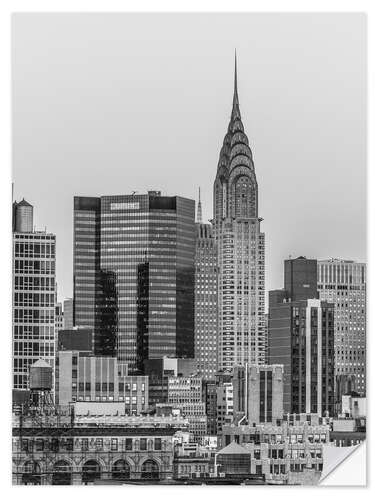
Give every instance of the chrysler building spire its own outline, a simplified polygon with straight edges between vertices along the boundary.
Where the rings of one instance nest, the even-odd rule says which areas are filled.
[[[237,81],[237,55],[235,50],[235,60],[234,81],[234,88],[233,101],[232,116],[232,120],[237,117],[237,118],[241,119],[240,111],[239,106],[238,90]]]

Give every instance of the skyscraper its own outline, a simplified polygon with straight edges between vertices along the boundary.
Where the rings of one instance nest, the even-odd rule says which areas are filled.
[[[366,394],[366,274],[366,264],[347,260],[331,259],[318,262],[318,289],[321,299],[334,303],[335,307],[335,373],[337,392],[337,399],[341,399],[339,388],[346,379],[350,381],[354,378],[355,384],[351,384],[352,388],[363,396]]]
[[[118,360],[129,364],[129,370],[143,370],[143,360],[166,356],[190,358],[194,356],[194,260],[195,248],[194,201],[186,198],[161,196],[159,192],[152,191],[144,195],[104,196],[100,198],[75,197],[74,205],[74,325],[94,328],[95,354],[112,355],[116,349]]]
[[[316,298],[317,285],[313,278],[316,261],[301,257],[297,259],[285,261],[285,278],[284,282],[288,289],[270,291],[269,298],[268,341],[269,363],[274,364],[284,365],[284,413],[318,413],[321,417],[328,411],[331,417],[334,413],[334,305]],[[296,273],[289,274],[291,268],[299,269]]]
[[[195,358],[197,362],[197,368],[204,380],[214,380],[217,369],[217,250],[216,243],[213,236],[211,224],[205,224],[197,221],[196,228],[195,274]]]
[[[218,346],[219,352],[218,359],[219,369],[229,371],[236,365],[264,363],[265,358],[264,335],[264,319],[265,247],[264,234],[260,229],[261,218],[258,217],[258,189],[252,154],[241,118],[237,86],[237,64],[235,64],[234,94],[231,117],[221,150],[214,187],[214,215],[213,222],[214,234],[217,245],[219,276],[218,277]]]
[[[44,232],[33,231],[33,207],[23,199],[20,203],[13,203],[13,389],[29,389],[29,367],[41,358],[54,368],[55,362],[55,270],[56,240],[55,235]]]

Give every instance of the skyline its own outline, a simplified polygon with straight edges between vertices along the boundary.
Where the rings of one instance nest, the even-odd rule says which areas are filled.
[[[134,190],[143,193],[150,189],[161,190],[163,194],[185,196],[197,200],[200,185],[204,222],[212,218],[212,192],[221,143],[231,108],[235,45],[238,53],[238,81],[241,112],[252,150],[259,187],[259,212],[266,237],[266,290],[282,287],[282,260],[301,255],[319,259],[334,257],[366,261],[365,122],[365,100],[364,18],[360,15],[248,15],[195,15],[201,19],[196,40],[201,41],[206,17],[214,18],[211,34],[216,33],[223,18],[237,18],[229,27],[238,30],[238,24],[256,27],[245,40],[236,33],[231,44],[226,39],[214,49],[206,39],[202,47],[195,41],[189,47],[183,37],[193,15],[180,18],[184,28],[179,36],[177,27],[181,22],[169,23],[163,39],[149,20],[153,15],[143,16],[143,30],[150,29],[156,41],[154,48],[147,44],[119,45],[125,23],[130,29],[129,16],[65,15],[58,18],[44,14],[13,16],[13,65],[14,199],[25,199],[35,207],[36,227],[57,234],[57,279],[59,300],[72,295],[72,268],[73,196],[129,194]],[[307,61],[325,67],[321,74],[303,74],[305,61],[295,62],[296,50],[288,36],[287,23],[292,37],[297,35]],[[172,59],[177,67],[171,72],[166,60],[172,56],[167,37],[177,38],[177,50],[183,49],[184,57]],[[279,74],[273,83],[267,79],[267,63],[273,62],[275,69],[288,62],[289,74]],[[267,46],[266,40],[271,28],[282,32],[281,46]],[[111,51],[116,50],[124,56],[130,71],[125,76],[120,70]],[[60,39],[69,18],[72,36],[60,46]],[[98,20],[105,32],[99,40],[102,50],[94,43]],[[44,184],[32,182],[37,176],[49,179],[51,187],[46,194]],[[288,108],[290,131],[283,121],[283,108]],[[342,28],[333,36],[329,18]],[[124,160],[130,158],[136,167],[123,169]],[[319,89],[319,96],[310,95],[308,84]],[[334,53],[337,75],[328,63]],[[351,77],[344,86],[333,88],[344,77]],[[178,163],[178,182],[170,178]],[[79,64],[83,55],[88,60],[86,70]],[[321,120],[323,110],[333,113],[325,121]],[[277,220],[283,203],[287,216]],[[144,56],[147,64],[140,64],[135,52]],[[133,42],[135,27],[126,31]],[[148,85],[148,72],[153,75],[153,86]],[[57,198],[60,207],[56,210],[50,208]],[[69,61],[72,72],[61,71]],[[105,127],[101,127],[102,117],[109,116]],[[129,177],[122,190],[116,186]],[[195,62],[185,67],[193,53]],[[114,89],[114,99],[104,92]],[[290,153],[286,160],[279,158],[282,153]],[[47,34],[50,53],[44,46]],[[158,130],[154,124],[161,120],[163,125]],[[83,85],[92,76],[90,88]],[[98,114],[91,106],[97,100]],[[56,178],[55,185],[50,173],[52,168]],[[107,72],[113,78],[99,78]],[[298,125],[292,120],[305,117]],[[304,157],[306,167],[302,169],[300,162]],[[84,46],[88,38],[94,46]],[[313,131],[320,142],[309,136]],[[280,27],[272,24],[276,16]],[[353,38],[347,40],[349,27]],[[208,55],[213,66],[206,65]],[[46,71],[53,62],[54,71]],[[275,191],[274,184],[284,189]],[[33,65],[27,64],[31,54]],[[85,26],[84,37],[79,29]],[[156,167],[148,164],[155,159]],[[42,148],[47,142],[52,148]],[[28,89],[21,85],[27,80]],[[312,102],[303,101],[308,95]]]

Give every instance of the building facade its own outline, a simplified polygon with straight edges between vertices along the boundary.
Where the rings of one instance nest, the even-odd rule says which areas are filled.
[[[76,197],[74,203],[74,320],[75,326],[93,326],[96,354],[117,353],[118,360],[128,363],[130,371],[143,371],[144,360],[166,356],[194,358],[194,265],[195,243],[194,201],[179,197],[160,196],[160,192],[152,191],[145,195],[106,196],[99,198]]]
[[[217,314],[218,310],[217,293],[217,279],[218,275],[217,264],[217,250],[211,224],[204,224],[199,221],[196,225],[195,279],[195,358],[197,362],[198,371],[205,380],[214,380],[217,369]]]
[[[165,357],[161,359],[154,359],[146,360],[144,366],[144,374],[149,378],[149,402],[150,406],[154,406],[157,404],[163,404],[168,402],[168,381],[169,377],[178,377],[176,376],[187,377],[196,376],[197,372],[197,367],[195,359],[185,358],[169,358]]]
[[[75,351],[59,351],[56,372],[56,403],[63,406],[73,402],[120,402],[124,404],[124,413],[130,415],[138,415],[148,408],[148,376],[132,376],[127,374],[127,367],[118,363],[117,358],[92,356]]]
[[[64,318],[63,307],[61,302],[57,302],[56,304],[55,311],[55,329],[56,335],[59,330],[63,329],[64,322]]]
[[[18,423],[13,426],[13,484],[66,485],[123,483],[129,481],[153,482],[173,478],[173,436],[180,429],[179,422],[162,419],[137,417],[129,420],[123,419],[121,425],[99,424],[95,426],[69,424],[62,427],[45,425],[41,426],[39,421],[22,428]]]
[[[318,261],[318,289],[320,298],[335,305],[335,371],[336,387],[340,382],[340,377],[354,377],[355,383],[353,389],[363,396],[366,394],[366,264],[336,259],[330,260]],[[340,401],[341,393],[337,390],[337,400]]]
[[[216,391],[217,411],[216,409],[217,418],[216,429],[219,434],[222,430],[223,426],[231,423],[233,419],[233,386],[232,382],[222,382],[217,386]]]
[[[29,367],[40,358],[44,360],[54,369],[55,361],[55,331],[56,239],[55,235],[43,232],[33,231],[33,207],[23,199],[20,203],[13,205],[14,230],[13,235],[13,271],[12,275],[13,295],[13,388],[19,390],[29,389]]]
[[[317,472],[318,480],[323,467],[323,447],[330,442],[330,428],[328,420],[311,415],[298,415],[299,420],[288,420],[287,417],[277,425],[269,424],[255,425],[224,426],[222,432],[218,437],[218,455],[225,453],[235,455],[248,454],[247,460],[239,462],[231,460],[231,469],[217,467],[218,471],[237,473],[242,462],[243,474],[264,474],[267,483],[286,484],[291,483],[300,484],[305,482],[305,478],[298,479],[298,475],[302,476],[308,470]],[[216,462],[220,465],[221,461],[217,459]],[[297,472],[297,477],[293,476]]]
[[[333,417],[335,411],[334,398],[334,344],[335,340],[334,331],[335,326],[334,305],[318,299],[317,278],[317,261],[313,259],[308,259],[301,257],[284,261],[284,289],[269,291],[268,344],[269,360],[270,364],[279,364],[284,365],[284,413],[317,413],[321,416],[327,412]]]
[[[201,442],[204,436],[207,435],[207,419],[205,405],[203,397],[203,385],[202,378],[198,377],[168,377],[168,404],[174,409],[178,409],[181,413],[189,422],[189,430],[192,434],[192,438],[198,442]]]
[[[217,246],[219,275],[218,276],[218,366],[220,370],[229,371],[236,365],[264,363],[265,357],[264,335],[265,245],[264,235],[260,228],[261,220],[258,216],[258,189],[252,154],[241,118],[237,88],[237,68],[236,66],[233,105],[230,121],[220,154],[216,177],[214,184],[214,206],[213,229]]]
[[[63,321],[64,321],[63,328],[69,330],[67,329],[72,329],[74,325],[73,322],[73,300],[72,298],[68,298],[63,301],[63,314],[64,312]]]
[[[334,308],[333,304],[315,299],[302,300],[291,302],[278,301],[274,302],[275,297],[270,291],[269,328],[269,363],[284,365],[284,413],[313,413],[334,415]],[[276,299],[280,299],[280,294],[276,293]]]
[[[90,354],[94,355],[93,344],[93,330],[90,328],[82,328],[74,327],[71,329],[63,329],[58,332],[57,337],[57,351],[79,351],[82,353]]]
[[[283,365],[249,365],[245,367],[235,367],[233,374],[233,399],[234,413],[239,416],[244,415],[249,425],[264,423],[275,423],[283,417]]]

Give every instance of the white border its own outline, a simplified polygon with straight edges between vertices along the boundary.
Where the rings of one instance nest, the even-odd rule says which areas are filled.
[[[48,498],[52,495],[56,497],[85,495],[93,498],[101,496],[108,492],[102,488],[83,489],[78,487],[67,490],[61,487],[12,488],[10,482],[11,475],[10,446],[11,416],[9,410],[11,403],[10,384],[11,362],[10,322],[11,256],[10,222],[11,204],[10,166],[11,162],[10,81],[10,17],[12,12],[124,12],[128,11],[143,12],[313,12],[368,12],[369,66],[369,78],[368,82],[369,96],[369,127],[368,138],[373,137],[368,146],[368,243],[369,269],[368,312],[372,310],[373,302],[372,286],[375,271],[372,265],[371,257],[374,250],[374,202],[371,195],[375,193],[372,169],[374,131],[372,127],[374,110],[372,97],[375,87],[373,52],[374,39],[375,17],[373,2],[362,0],[353,1],[315,0],[295,1],[237,0],[212,2],[207,0],[174,1],[136,1],[116,0],[12,1],[3,1],[0,6],[0,35],[1,73],[0,84],[1,170],[1,223],[3,243],[1,247],[2,264],[1,283],[1,331],[3,338],[2,346],[1,379],[3,383],[1,420],[2,444],[0,456],[1,464],[1,492],[4,497]],[[211,495],[225,499],[228,495],[245,496],[258,495],[262,497],[286,495],[290,498],[331,495],[335,492],[330,488],[307,488],[301,489],[297,487],[263,487],[259,489],[239,487],[186,487],[145,487],[133,487],[124,487],[127,489],[109,489],[115,495],[145,497],[161,497],[165,498],[178,496],[189,497],[193,494],[200,497]],[[369,477],[370,488],[355,491],[349,487],[337,488],[341,499],[359,494],[365,496],[371,495],[371,478]],[[372,336],[372,315],[368,314],[369,318],[368,335],[368,359],[374,359]],[[372,383],[371,363],[368,363],[368,388]],[[369,414],[371,418],[375,397],[369,399]],[[368,428],[368,442],[371,442],[372,430]],[[369,452],[367,470],[371,470]],[[358,483],[353,479],[353,484]]]

